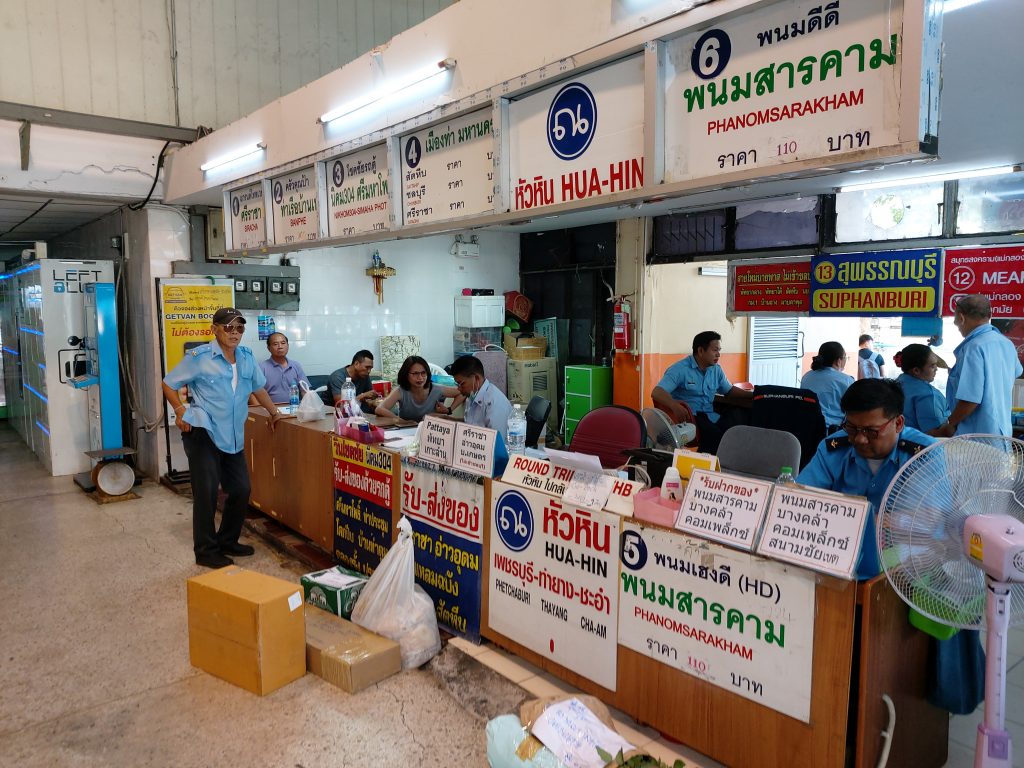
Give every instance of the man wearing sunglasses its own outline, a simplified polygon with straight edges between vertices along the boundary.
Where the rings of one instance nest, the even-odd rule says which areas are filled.
[[[904,395],[900,384],[890,379],[861,379],[850,385],[840,402],[845,417],[840,429],[821,442],[813,458],[799,474],[797,483],[853,495],[866,496],[871,503],[865,528],[857,570],[858,579],[872,578],[880,572],[875,529],[876,512],[892,479],[905,463],[936,439],[905,425],[903,413]]]
[[[264,389],[266,380],[250,349],[240,345],[246,321],[237,309],[225,307],[217,310],[213,317],[213,340],[188,351],[183,359],[163,380],[163,392],[174,413],[188,461],[193,495],[193,537],[196,564],[218,569],[233,563],[229,555],[245,556],[254,554],[254,547],[238,542],[251,490],[244,452],[244,428],[250,393],[271,416],[270,429],[283,417]],[[216,499],[219,485],[227,495],[219,531],[215,525]],[[183,403],[178,391],[188,385],[190,404]]]

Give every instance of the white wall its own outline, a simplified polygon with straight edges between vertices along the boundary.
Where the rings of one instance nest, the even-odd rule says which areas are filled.
[[[519,288],[519,236],[513,233],[479,233],[481,257],[474,259],[458,259],[449,253],[455,235],[448,235],[381,243],[376,247],[383,261],[399,273],[384,281],[384,303],[377,305],[372,280],[364,274],[375,247],[367,245],[307,250],[291,255],[301,270],[301,299],[299,312],[272,312],[277,329],[287,334],[291,341],[290,355],[299,361],[310,375],[327,374],[350,362],[354,352],[366,347],[374,353],[378,369],[380,363],[378,338],[383,335],[418,335],[421,340],[421,354],[431,362],[444,366],[453,360],[454,300],[463,288],[493,288],[496,294]],[[266,347],[257,336],[257,311],[246,311],[248,326],[244,343],[252,348],[260,360],[267,356]]]
[[[449,0],[5,0],[0,5],[0,100],[164,124],[222,126],[342,65],[451,4]],[[179,92],[176,123],[171,37],[172,19],[175,30]]]

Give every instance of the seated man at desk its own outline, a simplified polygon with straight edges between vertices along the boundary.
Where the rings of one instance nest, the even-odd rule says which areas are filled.
[[[274,332],[267,338],[266,344],[271,357],[260,362],[260,367],[266,379],[265,388],[273,403],[288,403],[290,399],[290,388],[293,383],[300,386],[300,400],[303,393],[301,382],[309,386],[309,381],[299,361],[288,359],[289,341],[286,335],[280,332]],[[255,398],[250,398],[250,405],[256,405]]]
[[[336,370],[329,377],[329,387],[335,406],[341,401],[341,391],[347,378],[351,378],[356,390],[356,399],[359,403],[363,412],[369,414],[374,413],[376,403],[370,402],[376,400],[378,396],[372,387],[370,376],[374,363],[373,353],[368,350],[364,349],[355,353],[350,365]]]
[[[467,355],[458,357],[451,366],[450,371],[457,384],[459,394],[466,398],[464,421],[468,424],[495,429],[500,433],[503,439],[507,439],[508,420],[512,412],[512,407],[505,395],[486,378],[482,363],[475,356]]]
[[[713,406],[715,394],[720,394],[739,399],[751,400],[754,393],[732,386],[718,362],[721,354],[721,335],[713,331],[704,331],[693,337],[692,354],[670,366],[652,393],[652,399],[656,406],[675,417],[676,421],[682,423],[690,420],[686,411],[677,401],[685,403],[693,413],[699,434],[699,447],[702,452],[716,453],[722,436],[726,430],[735,424],[731,415],[716,414]]]

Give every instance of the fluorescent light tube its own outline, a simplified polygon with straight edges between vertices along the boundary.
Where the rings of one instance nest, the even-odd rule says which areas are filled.
[[[848,192],[869,190],[953,180],[960,180],[992,176],[1003,175],[1020,171],[1021,166],[1004,166],[968,171],[963,171],[897,179],[890,179],[858,184],[846,185],[839,187],[839,192]]]
[[[324,124],[353,113],[374,103],[455,68],[456,59],[447,58],[416,71],[378,91],[373,91],[360,98],[325,113],[319,117],[318,122]]]
[[[209,161],[200,166],[200,171],[205,172],[210,170],[246,157],[266,149],[266,144],[261,142],[257,142],[240,147],[233,151]]]

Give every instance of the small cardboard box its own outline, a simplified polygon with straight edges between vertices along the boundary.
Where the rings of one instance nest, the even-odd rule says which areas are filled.
[[[295,583],[232,566],[187,579],[187,593],[190,661],[193,666],[259,695],[265,695],[306,674],[302,591]]]
[[[300,580],[303,589],[306,602],[318,608],[346,619],[350,618],[357,599],[367,581],[365,576],[340,566],[303,575]]]
[[[311,611],[306,614],[306,664],[309,672],[318,676],[350,693],[356,693],[400,671],[402,667],[400,646],[395,642],[371,632],[349,621],[322,611]]]

